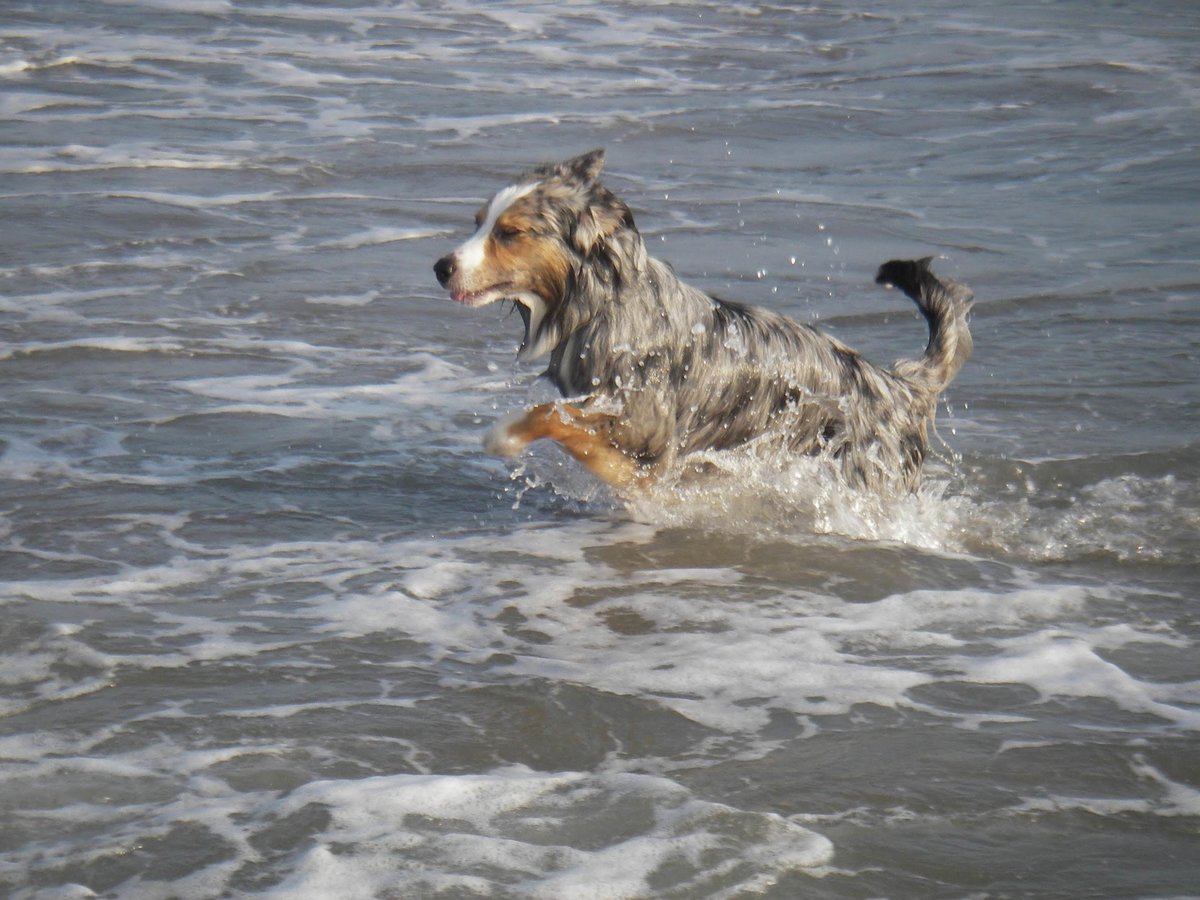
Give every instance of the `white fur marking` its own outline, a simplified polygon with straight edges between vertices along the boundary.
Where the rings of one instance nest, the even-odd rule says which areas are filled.
[[[455,257],[459,270],[469,275],[484,262],[486,241],[499,217],[515,202],[533,191],[538,186],[536,182],[522,185],[512,185],[498,192],[490,202],[486,216],[474,234],[455,251]]]

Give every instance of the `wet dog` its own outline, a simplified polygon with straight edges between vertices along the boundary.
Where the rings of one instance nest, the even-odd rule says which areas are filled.
[[[849,485],[879,492],[916,489],[939,394],[960,370],[973,348],[966,318],[972,295],[966,287],[935,276],[927,260],[885,262],[875,281],[899,287],[915,302],[929,324],[929,340],[923,356],[883,369],[816,329],[773,312],[716,299],[682,282],[667,264],[649,256],[629,208],[598,181],[605,154],[600,149],[561,163],[539,166],[497,194],[476,215],[474,235],[434,265],[437,279],[455,301],[474,308],[502,300],[513,301],[526,327],[518,356],[526,360],[549,353],[547,375],[566,400],[533,407],[496,424],[484,442],[488,452],[511,457],[539,438],[553,439],[596,476],[621,489],[660,478],[691,454],[757,443],[775,451],[828,456]]]

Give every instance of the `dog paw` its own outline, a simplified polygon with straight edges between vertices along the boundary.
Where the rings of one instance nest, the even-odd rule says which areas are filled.
[[[500,419],[485,435],[483,441],[483,449],[489,454],[502,457],[510,457],[515,455],[525,448],[528,442],[514,432],[513,427],[522,417],[519,413]]]

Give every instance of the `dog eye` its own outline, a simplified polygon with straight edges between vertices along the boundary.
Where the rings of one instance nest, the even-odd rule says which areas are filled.
[[[518,237],[522,232],[520,229],[509,225],[499,224],[493,230],[494,236],[500,240],[505,241]]]

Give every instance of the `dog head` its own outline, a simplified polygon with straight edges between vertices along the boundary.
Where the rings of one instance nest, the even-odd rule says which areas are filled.
[[[496,195],[477,212],[473,236],[433,265],[437,279],[455,301],[470,307],[481,307],[499,300],[513,301],[524,320],[526,333],[519,352],[520,358],[532,358],[553,349],[565,332],[562,313],[584,267],[605,255],[606,242],[621,228],[634,229],[630,210],[597,182],[604,162],[604,150],[598,149],[567,161],[538,167]]]

